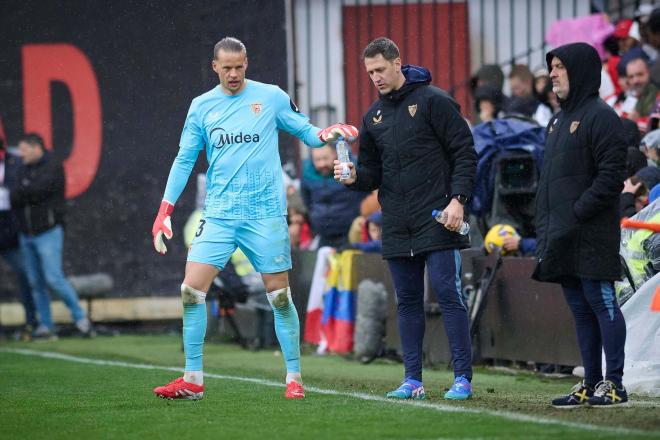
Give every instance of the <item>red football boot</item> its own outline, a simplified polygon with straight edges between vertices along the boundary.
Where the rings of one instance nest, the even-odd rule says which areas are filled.
[[[302,385],[295,381],[292,381],[286,385],[285,398],[290,399],[297,399],[304,398],[305,394],[304,389]]]
[[[198,385],[184,381],[183,377],[180,377],[166,385],[157,387],[152,391],[159,397],[169,399],[176,399],[199,400],[203,398],[204,385]]]

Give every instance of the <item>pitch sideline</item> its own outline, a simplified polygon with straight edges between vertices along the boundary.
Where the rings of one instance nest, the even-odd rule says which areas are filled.
[[[407,400],[395,400],[371,394],[355,392],[349,392],[320,388],[306,385],[304,389],[308,392],[348,397],[368,401],[374,401],[389,404],[404,405],[443,412],[453,412],[479,414],[503,418],[511,421],[576,428],[590,431],[655,436],[658,431],[648,431],[617,427],[596,425],[566,421],[544,417],[539,417],[513,412],[484,409],[469,408],[444,404]],[[182,373],[182,368],[143,364],[129,363],[125,362],[94,359],[58,353],[27,349],[0,348],[0,352],[11,353],[86,364],[126,368],[170,371]],[[283,388],[285,384],[268,380],[255,378],[224,375],[204,372],[204,376],[210,378],[233,381],[253,383],[258,385]]]

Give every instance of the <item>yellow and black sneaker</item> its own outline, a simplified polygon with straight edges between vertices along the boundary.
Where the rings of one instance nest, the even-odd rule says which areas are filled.
[[[574,386],[568,395],[557,398],[552,401],[552,406],[556,408],[565,409],[572,409],[584,406],[594,394],[594,388],[586,384],[584,380]]]
[[[588,401],[589,406],[601,408],[610,407],[628,406],[628,399],[626,389],[622,385],[618,387],[611,381],[605,380],[598,383],[592,397]]]

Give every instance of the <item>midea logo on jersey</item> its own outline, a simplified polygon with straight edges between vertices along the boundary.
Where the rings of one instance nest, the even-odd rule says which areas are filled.
[[[209,137],[212,143],[215,148],[221,148],[229,144],[235,144],[251,142],[259,142],[260,138],[259,134],[245,134],[242,132],[236,133],[230,133],[226,132],[222,127],[218,127],[211,130]]]

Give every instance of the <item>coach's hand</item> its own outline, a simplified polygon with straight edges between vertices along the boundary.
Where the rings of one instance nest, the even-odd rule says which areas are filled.
[[[351,125],[344,124],[338,123],[321,130],[318,135],[319,139],[323,142],[332,144],[336,143],[337,139],[341,136],[348,142],[352,142],[357,139],[358,133],[359,133],[357,128]]]
[[[456,199],[452,199],[449,204],[444,210],[444,212],[447,216],[447,220],[444,225],[447,229],[451,231],[458,232],[462,225],[464,213],[464,208],[462,204]]]
[[[344,180],[340,180],[340,175],[341,177],[343,167],[338,160],[334,160],[334,179],[339,182],[345,185],[349,185],[353,184],[356,180],[356,170],[353,163],[349,161],[346,165],[349,167],[350,173],[350,177]]]
[[[163,236],[170,240],[173,236],[170,216],[174,209],[174,205],[164,199],[161,203],[160,207],[152,228],[153,242],[155,250],[163,256],[167,251]]]

